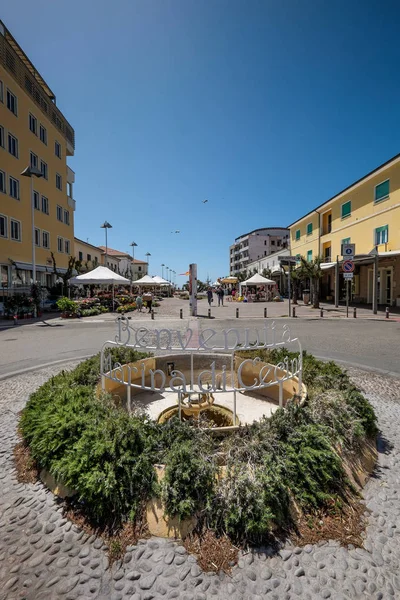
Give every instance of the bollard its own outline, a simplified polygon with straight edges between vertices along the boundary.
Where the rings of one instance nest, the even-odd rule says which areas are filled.
[[[355,306],[353,309],[353,318],[356,318],[357,316],[357,310]]]
[[[151,313],[151,319],[154,320],[154,311],[152,308]]]
[[[296,309],[295,305],[292,309],[292,317],[295,318],[296,318]]]
[[[385,314],[385,318],[389,319],[389,307],[386,307]]]
[[[180,319],[183,319],[183,309],[180,309]]]
[[[211,310],[209,307],[208,312],[208,318],[211,318]]]
[[[236,308],[236,318],[239,318],[239,308]]]
[[[14,314],[13,319],[14,326],[16,326],[18,324],[17,315],[18,314]]]
[[[321,308],[320,311],[320,316],[322,319],[323,315],[323,308]]]
[[[267,309],[268,308],[264,307],[264,318],[267,318]]]

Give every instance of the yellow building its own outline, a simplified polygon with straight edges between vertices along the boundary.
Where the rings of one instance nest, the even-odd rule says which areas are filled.
[[[74,240],[74,255],[77,261],[81,262],[81,267],[80,272],[83,273],[92,270],[98,266],[102,264],[102,251],[100,248],[86,242],[75,237]]]
[[[65,272],[69,257],[74,251],[74,219],[75,201],[73,197],[74,172],[67,166],[67,157],[74,155],[74,131],[56,105],[55,96],[44,80],[2,22],[0,20],[0,266],[3,291],[17,285],[29,285],[32,279],[33,241],[36,267],[36,280],[43,285],[53,285],[55,278],[51,256],[53,251],[59,273]],[[27,177],[20,175],[28,167],[35,168],[40,176]],[[34,231],[32,225],[32,212],[34,223]]]
[[[325,273],[322,284],[322,297],[335,297],[337,303],[345,294],[345,286],[341,272],[342,255],[341,244],[355,244],[355,271],[351,289],[351,301],[372,304],[376,296],[376,303],[387,306],[400,305],[400,154],[375,169],[289,226],[290,231],[291,253],[311,260],[317,256],[321,256],[325,262],[322,266]]]

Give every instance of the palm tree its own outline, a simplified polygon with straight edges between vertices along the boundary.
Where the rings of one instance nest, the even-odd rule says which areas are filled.
[[[321,264],[323,261],[322,257],[318,256],[309,262],[305,257],[301,257],[301,263],[300,267],[305,277],[309,278],[310,282],[310,288],[311,300],[313,308],[319,308],[320,283],[323,273],[321,268]]]
[[[262,276],[269,279],[271,278],[272,273],[271,269],[267,268],[264,268],[262,272]]]

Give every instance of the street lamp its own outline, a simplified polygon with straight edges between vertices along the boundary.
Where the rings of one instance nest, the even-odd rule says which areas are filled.
[[[163,277],[163,270],[165,266],[165,264],[163,263],[161,264],[162,270],[162,279]]]
[[[107,233],[107,229],[112,228],[112,225],[106,221],[99,227],[106,229],[105,230],[105,238],[106,244],[105,261],[105,265],[107,268],[107,260],[108,248]]]
[[[147,258],[147,267],[148,273],[147,273],[149,276],[149,258],[151,255],[148,251],[145,255]]]
[[[173,282],[175,286],[176,283],[176,271],[173,271]]]
[[[138,246],[137,245],[135,242],[133,242],[129,245],[132,247],[132,256],[133,270],[134,268],[134,248]],[[131,277],[133,278],[132,272],[132,268],[131,271]]]
[[[167,281],[169,281],[169,276],[168,274],[169,268],[170,267],[166,266],[166,273]]]
[[[41,171],[34,167],[28,166],[22,171],[21,176],[29,177],[31,182],[30,188],[31,194],[31,206],[32,228],[32,278],[33,284],[36,284],[36,268],[35,245],[35,233],[34,212],[35,208],[34,206],[33,183],[33,177],[41,178],[43,175]],[[34,310],[34,317],[38,316],[37,315],[37,308],[35,303]]]

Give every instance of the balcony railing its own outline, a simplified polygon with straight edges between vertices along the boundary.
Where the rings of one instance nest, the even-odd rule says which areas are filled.
[[[75,135],[74,130],[54,103],[55,98],[50,89],[19,46],[10,33],[0,21],[0,63],[14,79],[21,88],[27,92],[46,117],[49,119],[65,138],[67,143],[67,150],[69,155],[73,155],[75,146]]]

